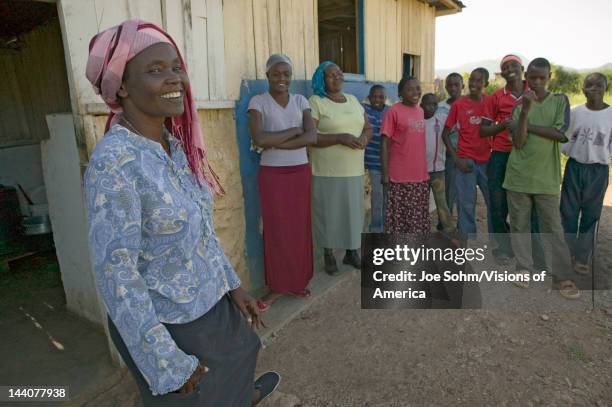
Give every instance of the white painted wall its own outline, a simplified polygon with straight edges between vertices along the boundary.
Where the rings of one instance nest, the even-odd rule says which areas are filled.
[[[87,225],[83,197],[81,173],[72,113],[47,115],[50,139],[42,142],[41,147],[44,176],[49,204],[49,213],[54,233],[54,238],[68,309],[98,324],[104,324],[103,314],[91,267],[87,236]]]

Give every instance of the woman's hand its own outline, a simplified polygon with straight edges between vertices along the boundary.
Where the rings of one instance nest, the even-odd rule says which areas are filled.
[[[304,129],[300,127],[295,127],[291,129],[294,133],[294,137],[298,137],[304,134]]]
[[[343,133],[339,135],[339,143],[350,148],[357,149],[362,149],[361,144],[359,139],[350,134],[346,133]]]
[[[305,140],[304,140],[307,145],[312,145],[317,143],[318,137],[316,130],[310,131],[311,132],[304,130],[303,134],[306,135]]]
[[[362,134],[358,139],[359,142],[361,146],[361,149],[365,149],[368,143],[368,137],[364,134]]]
[[[195,370],[191,376],[187,381],[182,387],[175,391],[175,393],[186,394],[190,393],[196,390],[198,383],[200,379],[205,373],[210,370],[199,362]]]
[[[230,296],[235,305],[236,305],[252,327],[257,328],[264,328],[266,327],[261,317],[261,311],[260,311],[256,300],[241,287],[238,287],[237,289],[230,291]]]

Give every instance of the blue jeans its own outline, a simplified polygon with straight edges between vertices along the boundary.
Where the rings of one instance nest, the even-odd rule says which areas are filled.
[[[509,257],[513,256],[512,248],[510,238],[510,227],[507,221],[508,215],[508,207],[505,188],[502,186],[504,181],[507,164],[510,154],[509,152],[492,151],[487,168],[488,185],[490,194],[490,206],[493,231],[497,240],[498,246],[497,252]]]
[[[449,212],[452,216],[454,206],[455,206],[457,197],[455,180],[457,171],[453,157],[447,154],[445,164],[445,186],[446,200]]]
[[[384,224],[386,209],[386,191],[381,183],[381,172],[377,170],[368,169],[371,186],[371,219],[369,227],[369,232],[376,233],[384,233]]]
[[[469,234],[476,234],[477,230],[475,217],[476,211],[477,186],[479,187],[486,203],[487,211],[487,223],[490,234],[492,228],[490,208],[488,182],[486,173],[487,167],[487,163],[478,164],[474,160],[465,159],[472,170],[466,174],[456,167],[455,183],[456,187],[458,210],[458,230],[463,239],[467,239]]]

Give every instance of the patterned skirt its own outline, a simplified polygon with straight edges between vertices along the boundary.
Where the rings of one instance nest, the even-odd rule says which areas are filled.
[[[423,236],[429,235],[430,231],[429,196],[429,188],[428,181],[423,182],[405,183],[389,183],[387,198],[387,208],[385,226],[385,233],[405,233]]]

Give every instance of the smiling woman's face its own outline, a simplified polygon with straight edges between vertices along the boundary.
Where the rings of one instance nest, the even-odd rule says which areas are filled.
[[[277,63],[271,67],[267,74],[270,90],[277,93],[288,92],[289,86],[291,82],[292,76],[292,72],[290,64],[284,63]]]
[[[184,111],[184,100],[185,92],[189,85],[189,80],[187,74],[182,68],[178,54],[170,44],[164,43],[158,43],[147,48],[130,60],[126,66],[122,87],[118,93],[124,109],[136,108],[146,115],[153,117],[169,117],[182,115]]]

